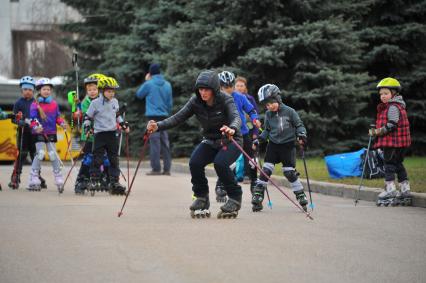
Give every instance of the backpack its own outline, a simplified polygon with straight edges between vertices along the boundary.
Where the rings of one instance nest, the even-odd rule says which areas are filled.
[[[376,150],[372,150],[368,151],[368,154],[367,159],[365,159],[366,150],[361,156],[362,162],[361,167],[361,171],[364,165],[364,160],[366,160],[365,170],[364,173],[364,178],[371,179],[379,178],[383,178],[385,176],[384,165],[383,152],[380,149]]]

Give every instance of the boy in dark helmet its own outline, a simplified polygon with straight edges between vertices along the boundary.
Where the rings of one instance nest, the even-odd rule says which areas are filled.
[[[101,185],[100,180],[101,175],[100,168],[103,162],[105,150],[110,162],[109,172],[110,178],[110,194],[125,194],[125,187],[119,183],[119,177],[120,173],[118,155],[117,123],[127,133],[129,133],[128,123],[124,121],[120,114],[118,102],[116,98],[114,98],[116,89],[120,88],[117,82],[113,77],[103,77],[98,80],[97,85],[100,92],[99,97],[92,101],[85,115],[84,127],[86,132],[92,131],[92,119],[94,131],[93,160],[90,170],[91,179],[90,190],[93,195],[95,191],[100,190]]]
[[[28,120],[30,119],[30,110],[31,104],[35,101],[34,94],[36,82],[31,76],[25,76],[20,79],[19,85],[21,89],[21,93],[22,97],[19,98],[14,105],[13,112],[16,116],[12,121],[18,126],[17,139],[17,146],[20,147],[22,143],[22,148],[20,148],[19,157],[16,161],[15,169],[11,177],[11,181],[8,186],[13,189],[18,189],[20,184],[20,177],[23,165],[29,153],[32,162],[34,159],[36,151],[35,145],[36,141],[33,135],[32,135]],[[46,189],[47,187],[45,180],[39,175],[40,184],[41,188]]]
[[[377,112],[376,129],[369,129],[369,135],[377,138],[374,147],[382,149],[384,154],[385,180],[385,190],[378,195],[377,205],[401,204],[406,205],[411,205],[411,201],[410,186],[406,170],[403,164],[406,149],[411,145],[411,138],[405,103],[402,97],[399,93],[401,89],[400,83],[395,78],[384,78],[378,83],[377,87],[380,97],[381,102],[377,108]],[[397,175],[399,184],[400,191],[397,192],[395,184],[395,174]]]
[[[307,143],[307,133],[302,121],[296,111],[282,102],[280,94],[280,90],[276,85],[270,84],[266,84],[259,89],[258,94],[259,102],[266,106],[267,110],[265,114],[264,130],[259,137],[259,141],[265,141],[269,139],[263,167],[263,171],[269,176],[273,173],[275,164],[282,162],[282,169],[284,175],[290,183],[290,186],[301,206],[306,210],[306,206],[308,202],[301,183],[298,178],[298,174],[295,169],[296,161],[296,139],[301,147]],[[268,180],[263,174],[261,174],[254,189],[252,199],[252,210],[255,212],[263,209],[264,192],[267,186]],[[260,143],[256,139],[253,143],[254,147]]]

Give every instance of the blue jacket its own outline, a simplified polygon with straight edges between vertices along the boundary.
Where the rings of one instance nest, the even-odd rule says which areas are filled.
[[[250,116],[251,120],[258,119],[258,116],[256,111],[254,107],[249,101],[245,95],[239,93],[234,91],[232,94],[232,96],[236,105],[238,111],[242,122],[241,129],[241,135],[245,135],[249,133],[249,130],[246,124],[246,119],[244,113],[246,113]]]
[[[170,83],[164,79],[163,75],[159,74],[157,75],[153,75],[151,79],[142,84],[136,93],[136,97],[140,99],[146,98],[146,107],[145,116],[152,117],[150,116],[169,117],[172,110],[173,103],[172,98],[172,89]]]
[[[16,114],[21,111],[23,115],[23,119],[28,118],[29,120],[30,116],[30,109],[31,105],[34,101],[34,98],[28,99],[22,97],[18,99],[14,105],[13,109],[13,113]],[[16,125],[16,121],[12,121],[15,123]]]

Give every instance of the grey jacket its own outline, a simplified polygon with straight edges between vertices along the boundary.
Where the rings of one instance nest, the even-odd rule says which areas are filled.
[[[281,103],[278,112],[266,111],[264,125],[264,130],[259,137],[264,140],[270,139],[269,140],[276,144],[282,144],[290,142],[295,141],[297,136],[307,136],[306,130],[299,116],[296,111],[292,108]]]
[[[102,94],[99,97],[92,101],[86,113],[86,117],[87,116],[90,120],[85,120],[85,126],[88,122],[90,126],[90,121],[92,119],[94,123],[94,133],[104,132],[109,131],[115,131],[117,128],[117,122],[119,123],[124,122],[122,118],[119,114],[119,105],[117,99],[113,98],[110,100],[106,99]]]

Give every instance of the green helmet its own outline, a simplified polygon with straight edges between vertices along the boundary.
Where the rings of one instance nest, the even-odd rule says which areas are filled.
[[[382,79],[378,84],[376,88],[378,89],[385,88],[394,89],[398,91],[402,90],[401,89],[401,86],[398,80],[395,79],[390,77],[389,77]]]

